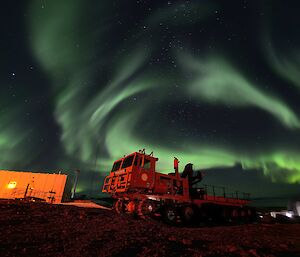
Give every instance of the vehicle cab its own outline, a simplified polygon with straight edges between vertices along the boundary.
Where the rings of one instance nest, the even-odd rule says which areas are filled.
[[[159,159],[152,156],[152,154],[148,155],[143,151],[139,151],[123,157],[115,161],[110,172],[110,175],[105,178],[103,187],[102,192],[111,193],[115,193],[139,191],[144,192],[152,189],[154,185],[155,175],[155,169],[156,161]]]

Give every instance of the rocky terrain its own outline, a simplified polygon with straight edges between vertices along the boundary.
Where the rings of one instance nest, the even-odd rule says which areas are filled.
[[[111,210],[88,208],[81,208],[74,206],[52,205],[44,203],[30,203],[2,202],[0,206],[0,256],[68,256],[72,257],[87,256],[182,256],[300,256],[300,224],[254,224],[225,226],[195,227],[191,228],[183,227],[172,227],[158,221],[148,220],[138,220],[131,217],[119,215]]]

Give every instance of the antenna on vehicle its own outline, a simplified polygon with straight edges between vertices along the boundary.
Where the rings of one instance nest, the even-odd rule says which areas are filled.
[[[179,174],[178,167],[179,161],[175,156],[174,159],[174,165],[175,175],[178,179],[179,178]]]

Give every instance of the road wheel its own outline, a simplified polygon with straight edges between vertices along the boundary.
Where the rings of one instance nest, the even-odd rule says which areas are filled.
[[[255,209],[250,207],[249,206],[248,211],[249,222],[256,222],[257,220],[257,214]]]
[[[163,212],[162,215],[165,222],[172,225],[175,225],[179,223],[179,221],[178,217],[179,217],[177,209],[172,205],[168,205],[163,208]]]
[[[232,219],[230,213],[230,209],[227,207],[223,207],[222,214],[222,218],[223,222],[228,223],[232,222]]]
[[[231,213],[231,217],[233,222],[238,222],[240,218],[240,213],[238,208],[233,208],[235,209],[232,209]]]
[[[116,202],[114,207],[117,213],[121,214],[126,212],[126,207],[125,203],[123,199],[118,199],[117,202]]]
[[[248,212],[247,208],[242,208],[240,211],[241,220],[243,223],[247,223],[249,219]]]
[[[188,206],[184,206],[182,209],[181,216],[183,221],[185,225],[191,225],[195,224],[197,216],[197,210],[195,206],[189,205]]]
[[[140,201],[138,205],[138,213],[139,217],[143,218],[144,219],[148,218],[153,216],[156,209],[156,205],[155,202],[152,201],[147,199],[143,199],[145,200]]]

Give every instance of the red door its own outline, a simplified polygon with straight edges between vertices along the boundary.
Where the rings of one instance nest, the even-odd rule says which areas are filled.
[[[155,174],[154,170],[155,162],[152,157],[142,156],[140,159],[139,168],[140,166],[139,179],[139,185],[141,186],[139,187],[152,189],[154,184],[154,174]]]

